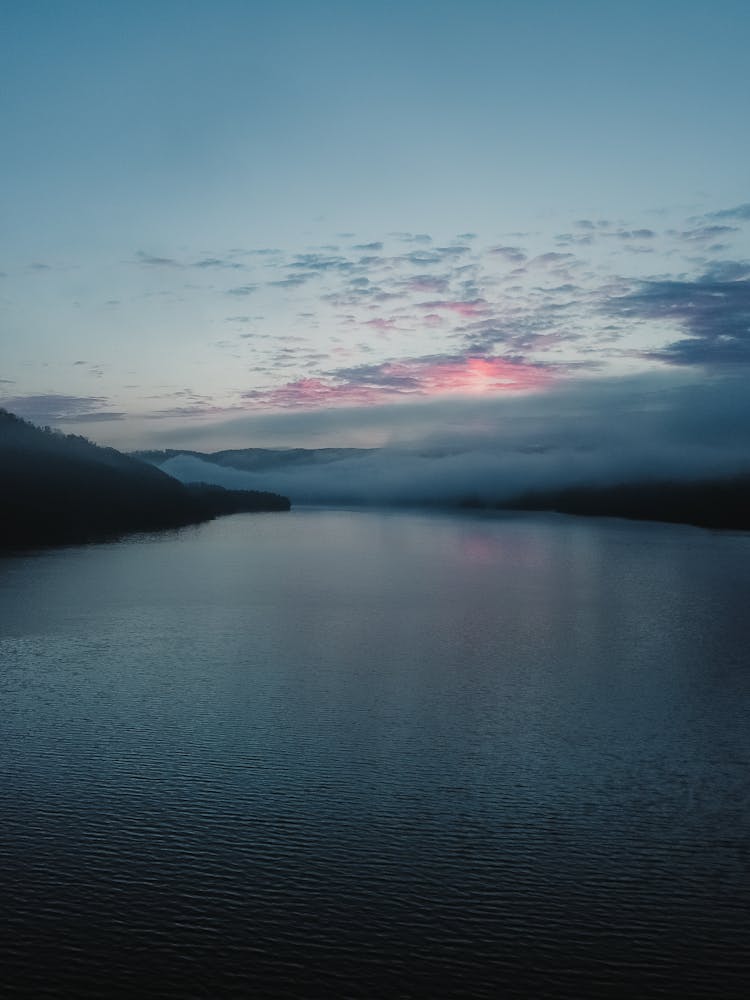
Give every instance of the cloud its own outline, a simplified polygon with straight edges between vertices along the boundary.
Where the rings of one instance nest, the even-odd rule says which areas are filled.
[[[608,229],[613,224],[608,220],[597,220],[581,219],[575,221],[574,225],[578,228],[591,232],[591,231]]]
[[[562,312],[573,308],[573,304],[549,301],[524,310],[510,311],[506,317],[492,315],[467,324],[458,331],[466,350],[490,354],[500,345],[517,355],[524,356],[533,351],[549,351],[564,344],[581,340],[583,336],[574,326],[570,330],[563,322]],[[578,361],[558,362],[558,366],[576,366],[582,363]],[[594,363],[589,361],[586,365],[590,366]]]
[[[692,229],[679,232],[673,232],[670,234],[688,243],[699,243],[708,242],[724,236],[729,233],[737,232],[739,231],[737,227],[725,225],[703,225]]]
[[[151,412],[147,415],[148,419],[156,420],[172,418],[188,419],[198,417],[224,416],[245,410],[243,406],[221,406],[200,402],[196,402],[183,405],[165,408]]]
[[[594,244],[594,237],[590,234],[578,235],[567,233],[563,233],[555,236],[554,241],[557,246],[588,246]]]
[[[486,300],[480,298],[468,301],[433,300],[419,303],[419,308],[428,310],[432,312],[439,311],[446,311],[451,312],[463,317],[473,317],[485,315],[489,310],[489,305]]]
[[[750,363],[750,266],[737,262],[728,262],[737,276],[732,280],[723,279],[711,272],[694,280],[660,280],[642,281],[626,294],[608,299],[603,308],[606,313],[620,318],[671,322],[681,327],[688,336],[657,350],[644,352],[646,357],[677,365],[729,365]]]
[[[655,231],[647,228],[628,230],[621,229],[612,233],[604,234],[624,241],[639,240],[650,240],[656,237]]]
[[[474,395],[537,390],[551,382],[553,370],[519,360],[485,356],[438,356],[394,360],[371,365],[363,365],[337,369],[326,373],[321,377],[300,379],[275,388],[249,391],[242,396],[251,406],[281,408],[311,408],[358,404],[382,403],[399,396],[411,398],[453,395]]]
[[[392,330],[398,328],[396,319],[391,318],[387,319],[382,317],[379,317],[364,321],[359,325],[381,330]]]
[[[207,268],[240,269],[244,269],[245,265],[236,261],[212,257],[208,257],[197,261],[191,266],[203,269]]]
[[[425,274],[421,274],[403,280],[400,284],[400,287],[409,292],[426,293],[443,293],[447,291],[450,282],[449,277]]]
[[[264,472],[254,474],[203,463],[199,467],[180,459],[169,463],[166,470],[181,478],[211,479],[229,486],[276,490],[291,496],[294,502],[448,502],[470,496],[487,501],[503,500],[525,490],[578,484],[609,484],[647,479],[687,479],[748,471],[750,450],[750,401],[744,378],[697,382],[673,372],[626,378],[571,380],[534,393],[470,398],[466,397],[368,407],[346,406],[295,413],[259,414],[225,425],[223,439],[232,438],[235,443],[277,440],[300,444],[322,434],[329,444],[337,432],[341,446],[367,442],[384,444],[380,450],[354,455],[343,453],[322,466],[314,461],[294,466],[281,453]],[[197,434],[211,435],[211,429],[205,426]],[[193,435],[189,445],[196,447],[200,438]]]
[[[309,281],[314,276],[310,274],[292,274],[285,278],[269,282],[268,285],[271,287],[294,288],[302,285]]]
[[[422,267],[443,263],[443,255],[435,250],[415,250],[401,256],[398,260]]]
[[[246,296],[251,294],[256,291],[257,286],[253,284],[246,284],[246,285],[235,287],[227,290],[226,294],[234,296]]]
[[[183,265],[173,258],[152,255],[143,251],[138,250],[136,253],[137,262],[145,266],[164,268],[181,268]]]
[[[530,265],[542,266],[543,267],[555,266],[567,263],[575,259],[575,255],[571,253],[564,253],[552,251],[537,256],[530,261]]]
[[[500,256],[512,263],[520,264],[527,260],[527,256],[520,248],[513,246],[506,246],[500,245],[489,248],[489,253],[496,256]]]
[[[350,272],[354,267],[353,263],[344,257],[328,255],[315,252],[294,255],[289,266],[298,271],[309,271],[315,273],[323,273],[331,271],[342,272]]]
[[[243,398],[249,403],[262,407],[287,408],[314,408],[322,406],[328,407],[342,404],[368,404],[376,402],[382,397],[383,391],[362,385],[329,382],[318,378],[305,378],[268,390],[253,390],[243,394]]]
[[[415,243],[428,244],[432,242],[432,238],[430,235],[422,233],[416,234],[405,232],[391,232],[388,235],[403,242],[410,243]]]
[[[705,217],[718,220],[727,219],[735,219],[745,221],[750,219],[750,203],[744,203],[733,208],[719,210],[710,213]]]
[[[110,401],[105,397],[77,396],[57,394],[40,394],[19,396],[3,399],[0,404],[12,413],[38,424],[81,423],[120,420],[124,418],[126,414],[105,409],[110,405]]]

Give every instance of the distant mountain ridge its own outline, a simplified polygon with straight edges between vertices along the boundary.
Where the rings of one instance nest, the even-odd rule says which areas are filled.
[[[93,541],[116,537],[130,531],[149,531],[201,522],[219,515],[238,511],[285,510],[291,506],[287,498],[269,492],[227,491],[214,487],[186,486],[154,466],[125,455],[112,448],[99,447],[83,438],[37,427],[0,408],[0,549]]]
[[[322,465],[352,458],[363,457],[379,450],[375,448],[325,448],[313,449],[299,448],[279,449],[257,448],[233,449],[207,453],[185,449],[143,450],[130,453],[133,457],[159,466],[170,459],[181,456],[187,456],[225,467],[239,469],[243,471],[264,471],[278,465],[291,466],[311,464]]]

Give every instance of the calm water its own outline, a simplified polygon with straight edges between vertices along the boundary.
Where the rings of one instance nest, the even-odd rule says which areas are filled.
[[[178,533],[0,560],[0,994],[36,996],[274,997],[743,996],[750,973],[750,746],[750,535],[718,535],[696,529],[528,515],[499,518],[306,511],[285,515],[237,516]]]

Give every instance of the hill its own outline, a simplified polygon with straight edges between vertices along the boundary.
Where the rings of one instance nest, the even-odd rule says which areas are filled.
[[[289,510],[289,500],[274,494],[185,486],[157,468],[109,448],[98,447],[84,438],[34,426],[6,411],[0,409],[0,549],[102,540],[134,531],[149,531],[201,522],[221,514],[245,510]]]
[[[223,467],[251,472],[261,472],[279,467],[321,466],[376,453],[380,449],[370,448],[247,448],[245,449],[233,449],[207,453],[197,451],[168,449],[164,450],[136,451],[132,453],[133,457],[161,466],[171,459],[184,456],[188,456]]]
[[[581,486],[550,490],[527,492],[497,505],[505,509],[528,510],[544,510],[586,516],[604,516],[687,524],[716,529],[750,530],[750,474],[692,481],[651,481],[636,483],[625,483],[609,486]]]

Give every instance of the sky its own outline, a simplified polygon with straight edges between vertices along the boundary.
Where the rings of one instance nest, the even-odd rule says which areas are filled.
[[[4,0],[0,13],[0,405],[33,421],[118,447],[211,449],[269,446],[470,446],[478,439],[525,454],[555,452],[558,467],[575,446],[627,457],[633,468],[679,464],[687,448],[701,469],[748,465],[750,343],[750,5],[735,0],[622,2],[351,0],[54,2]]]

